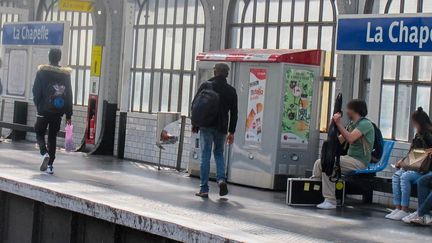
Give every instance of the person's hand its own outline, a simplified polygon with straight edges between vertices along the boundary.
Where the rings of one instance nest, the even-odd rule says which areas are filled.
[[[232,144],[234,143],[234,134],[230,133],[229,134],[227,137],[227,144],[231,145]]]
[[[72,125],[72,120],[70,119],[66,119],[66,125],[70,125],[68,126]]]
[[[192,133],[198,133],[199,131],[199,127],[193,126],[192,127]]]
[[[395,168],[401,169],[399,168],[401,168],[402,160],[400,160],[395,164]]]
[[[339,124],[341,121],[342,114],[338,112],[339,113],[334,114],[333,117],[333,121],[336,123],[334,124]]]

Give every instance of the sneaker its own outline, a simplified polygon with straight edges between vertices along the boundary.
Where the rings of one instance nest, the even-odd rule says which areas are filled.
[[[425,226],[432,225],[432,217],[429,215],[426,215],[422,216],[418,216],[412,219],[411,222],[418,225],[422,225]]]
[[[418,216],[417,210],[416,212],[414,212],[403,218],[402,217],[402,221],[409,224],[410,222],[411,224],[411,220],[412,220]]]
[[[402,210],[399,210],[398,212],[388,218],[389,219],[393,220],[400,221],[405,217],[406,217],[410,214],[409,213]]]
[[[195,197],[196,196],[204,198],[208,198],[208,194],[210,194],[208,192],[204,192],[200,191],[200,192],[195,193]]]
[[[218,185],[220,190],[219,194],[220,196],[224,196],[228,194],[228,187],[226,182],[221,180],[221,181],[218,182]]]
[[[43,156],[43,160],[41,165],[40,167],[40,171],[44,172],[45,171],[48,169],[48,165],[50,158],[49,154],[47,153],[46,152]]]
[[[388,214],[385,216],[386,219],[390,219],[391,216],[392,218],[392,216],[400,211],[399,209],[395,209],[393,210]]]
[[[54,174],[54,170],[53,166],[48,166],[46,171],[45,172],[50,175],[53,175]]]
[[[325,199],[324,202],[318,205],[317,204],[317,208],[322,209],[336,209],[337,205],[336,207],[336,203],[332,202],[329,200]]]

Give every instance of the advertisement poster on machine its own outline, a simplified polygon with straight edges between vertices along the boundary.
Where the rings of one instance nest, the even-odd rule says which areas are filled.
[[[265,90],[267,78],[267,69],[251,68],[250,70],[249,89],[247,118],[246,119],[246,124],[245,141],[250,142],[260,143],[262,138],[263,114],[264,108],[265,94]]]
[[[310,123],[311,117],[313,88],[314,74],[313,72],[308,70],[294,69],[291,68],[287,70],[285,78],[285,89],[283,114],[282,123],[281,144],[307,144],[309,139],[310,131]]]

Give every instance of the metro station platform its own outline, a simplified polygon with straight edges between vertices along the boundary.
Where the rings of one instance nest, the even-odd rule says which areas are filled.
[[[183,173],[179,173],[170,169],[159,171],[154,166],[107,157],[88,156],[78,153],[59,153],[54,176],[46,175],[38,171],[40,159],[34,145],[29,143],[10,143],[4,140],[0,145],[0,191],[31,199],[45,204],[141,231],[147,232],[168,239],[185,242],[374,242],[432,242],[432,229],[428,227],[416,227],[383,219],[387,209],[376,206],[359,205],[354,202],[349,206],[333,211],[322,211],[312,208],[288,207],[285,203],[285,193],[267,191],[231,185],[229,197],[221,199],[216,193],[216,186],[213,182],[211,186],[214,190],[209,199],[203,199],[193,196],[200,181]]]

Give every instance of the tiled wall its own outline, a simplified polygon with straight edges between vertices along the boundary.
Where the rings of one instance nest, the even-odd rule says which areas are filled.
[[[159,161],[159,149],[156,145],[157,116],[155,114],[135,113],[128,113],[126,135],[125,158],[157,164]],[[166,150],[162,150],[161,164],[165,166],[175,167],[177,162],[178,143],[174,145],[165,145]],[[189,159],[191,143],[191,127],[189,123],[186,126],[186,130],[184,142],[184,147],[182,159],[182,168],[187,168],[187,164]],[[180,122],[178,125],[178,131],[176,131],[176,135],[178,135],[180,130]]]

